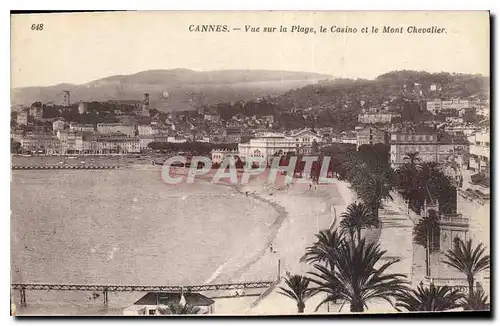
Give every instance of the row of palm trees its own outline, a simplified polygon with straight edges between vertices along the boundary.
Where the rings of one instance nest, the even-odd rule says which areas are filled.
[[[381,249],[378,243],[367,243],[364,238],[352,237],[343,230],[322,230],[316,235],[317,241],[312,245],[306,248],[306,252],[300,260],[312,265],[315,269],[307,275],[289,274],[285,277],[285,285],[280,287],[279,293],[295,300],[297,304],[297,312],[303,313],[308,299],[317,294],[325,294],[324,298],[315,309],[328,302],[341,303],[341,309],[348,302],[351,312],[362,312],[366,309],[369,302],[378,299],[383,299],[390,303],[397,311],[444,311],[459,308],[466,310],[485,310],[489,308],[487,295],[481,290],[474,291],[474,281],[478,273],[488,268],[490,264],[490,257],[481,243],[473,248],[471,239],[465,244],[462,240],[459,246],[447,252],[445,263],[455,268],[467,276],[469,287],[468,295],[448,286],[437,286],[433,284],[426,286],[421,283],[416,289],[411,289],[409,282],[404,274],[388,272],[388,269],[400,260],[394,259],[384,263],[386,251]]]

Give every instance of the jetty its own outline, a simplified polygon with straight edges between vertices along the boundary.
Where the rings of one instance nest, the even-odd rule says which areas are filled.
[[[218,284],[190,285],[107,285],[73,284],[51,284],[29,283],[21,283],[11,284],[11,289],[20,291],[20,296],[21,306],[26,306],[26,291],[30,290],[47,291],[51,290],[56,291],[72,291],[95,292],[103,292],[104,304],[108,305],[108,292],[181,292],[181,290],[187,292],[200,292],[224,290],[249,289],[254,289],[267,288],[273,284],[273,281],[259,281],[255,282],[230,283]]]

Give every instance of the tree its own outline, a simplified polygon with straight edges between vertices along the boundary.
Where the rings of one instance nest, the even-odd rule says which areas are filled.
[[[392,196],[390,194],[391,189],[392,191],[393,185],[391,178],[392,171],[390,171],[385,174],[381,173],[375,173],[370,175],[365,175],[365,182],[361,186],[359,190],[359,196],[363,202],[371,208],[374,216],[378,220],[379,209],[382,205],[382,201],[388,198],[392,200]]]
[[[21,148],[21,143],[11,138],[11,143],[10,141],[11,147],[11,153],[19,153],[19,152]]]
[[[419,156],[419,152],[408,152],[404,158],[403,157],[403,161],[416,170],[418,170],[420,161],[422,160],[417,156]]]
[[[428,288],[421,285],[418,286],[417,290],[412,289],[398,293],[397,296],[396,308],[399,312],[403,308],[409,311],[443,311],[457,308],[461,306],[460,300],[463,298],[463,294],[447,286],[442,287],[431,284]]]
[[[158,307],[158,313],[162,315],[194,315],[199,313],[200,312],[200,308],[187,304],[187,303],[183,305],[179,303],[171,302],[165,307]]]
[[[339,231],[335,230],[322,230],[316,235],[317,241],[312,245],[306,248],[306,253],[301,257],[300,261],[308,263],[324,263],[331,267],[333,267],[335,263],[335,253],[338,247],[345,242],[344,241],[343,231]]]
[[[473,292],[474,281],[476,274],[490,267],[490,254],[485,254],[486,248],[481,242],[473,249],[472,246],[472,241],[470,238],[466,244],[460,239],[457,246],[453,250],[449,250],[445,255],[444,263],[462,272],[467,277],[469,292],[469,297],[472,297],[474,290]]]
[[[477,290],[479,291],[474,291],[472,295],[462,300],[461,305],[462,306],[464,310],[469,311],[471,310],[476,311],[489,310],[490,308],[489,304],[487,303],[488,299],[488,296],[481,290]]]
[[[309,287],[310,279],[298,274],[292,275],[288,272],[285,281],[286,287],[279,287],[280,291],[277,292],[290,298],[296,300],[297,304],[298,313],[303,313],[305,308],[305,301],[309,298],[314,294],[313,290]]]
[[[407,289],[404,274],[391,273],[387,273],[387,269],[400,260],[394,260],[384,263],[377,267],[386,252],[385,250],[381,250],[379,244],[370,244],[366,245],[363,238],[359,243],[349,242],[344,242],[331,254],[335,256],[328,260],[335,261],[334,268],[328,266],[324,266],[316,263],[313,265],[316,271],[310,273],[317,278],[311,280],[319,285],[317,291],[327,293],[327,298],[321,302],[319,306],[329,301],[336,299],[342,299],[346,302],[350,302],[350,312],[363,312],[370,300],[382,298],[393,305],[392,299],[395,297],[396,293]]]
[[[429,214],[421,218],[418,223],[414,226],[413,231],[413,239],[415,243],[420,245],[427,249],[428,245],[430,244],[429,252],[433,252],[440,249],[440,231],[437,212],[434,210],[429,210]]]
[[[348,205],[346,211],[340,216],[343,218],[340,224],[341,229],[347,231],[350,235],[352,240],[354,240],[354,234],[356,233],[358,243],[361,239],[361,230],[365,228],[378,227],[379,225],[379,220],[375,217],[370,209],[364,204],[355,202]]]

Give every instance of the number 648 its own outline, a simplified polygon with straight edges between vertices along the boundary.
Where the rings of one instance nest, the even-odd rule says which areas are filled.
[[[36,31],[34,30],[38,31],[42,31],[44,26],[43,27],[43,23],[39,23],[41,24],[32,24],[31,26],[31,30]]]

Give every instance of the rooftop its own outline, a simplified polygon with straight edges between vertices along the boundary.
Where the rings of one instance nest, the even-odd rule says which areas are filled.
[[[181,295],[179,292],[149,292],[141,298],[134,303],[134,305],[168,305],[169,303],[178,302],[180,301]],[[213,305],[215,301],[205,296],[198,293],[185,292],[184,296],[186,303],[192,306],[208,306]]]

